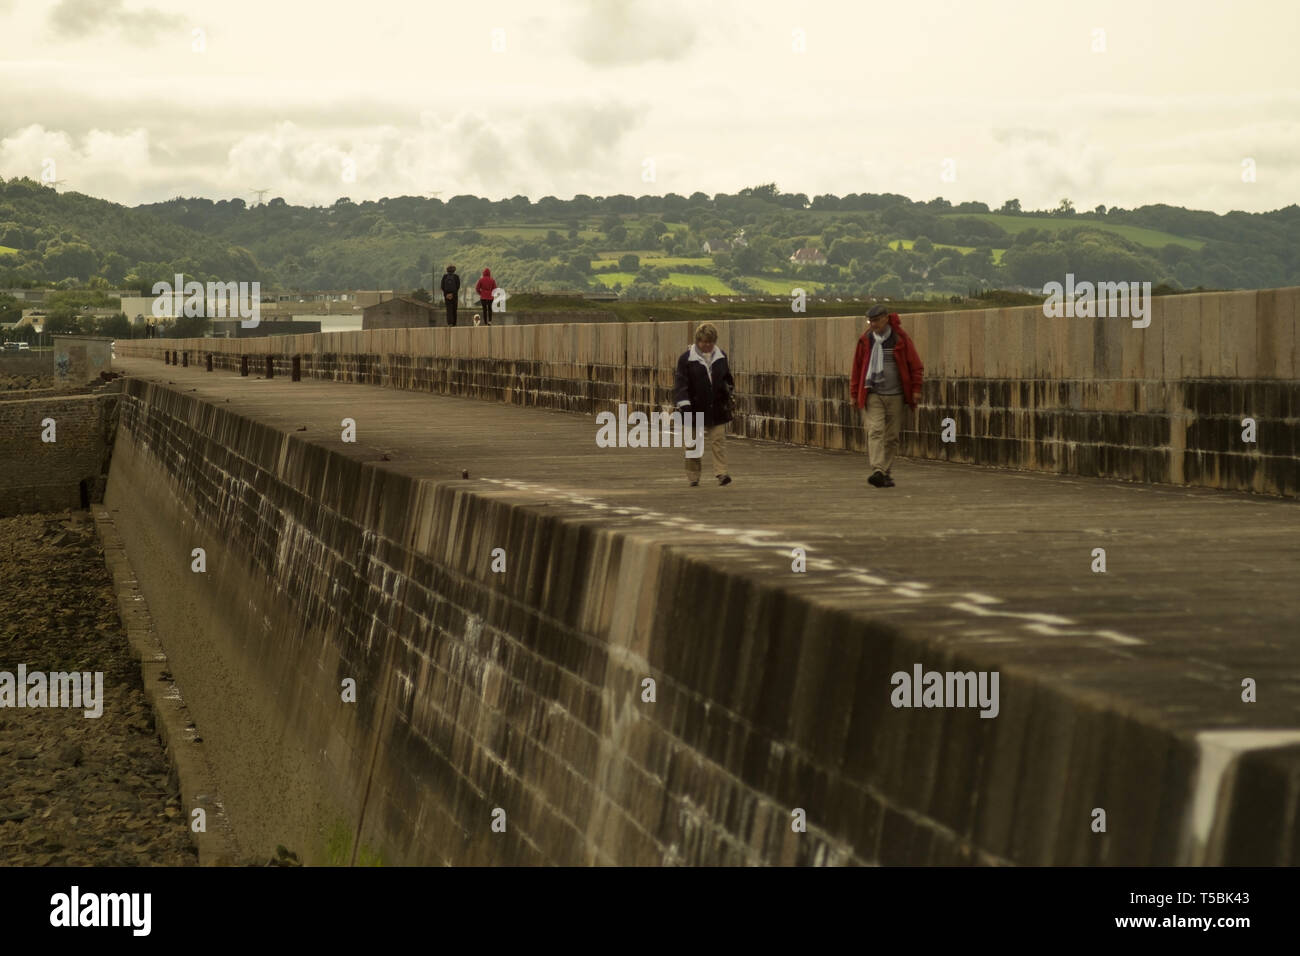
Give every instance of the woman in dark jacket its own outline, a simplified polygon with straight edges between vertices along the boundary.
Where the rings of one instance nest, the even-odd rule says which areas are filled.
[[[706,434],[694,437],[696,442],[707,440],[719,485],[729,485],[732,480],[728,473],[725,448],[726,424],[732,420],[733,410],[734,381],[726,355],[717,345],[718,332],[715,326],[706,322],[697,327],[694,345],[679,357],[675,375],[675,399],[677,408],[683,415],[702,413]],[[689,485],[698,486],[701,472],[701,457],[685,457]]]

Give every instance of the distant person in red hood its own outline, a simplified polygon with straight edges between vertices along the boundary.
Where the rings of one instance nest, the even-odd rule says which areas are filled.
[[[481,276],[475,286],[483,313],[483,325],[491,325],[491,308],[494,291],[497,287],[497,282],[491,277],[490,269],[484,268]]]
[[[869,463],[873,471],[867,481],[875,487],[892,487],[896,484],[889,473],[898,450],[904,402],[915,410],[922,388],[923,366],[912,339],[902,328],[897,313],[890,313],[884,306],[876,305],[868,313],[869,327],[859,339],[854,356],[851,377],[851,396],[857,408],[864,408],[868,440]]]

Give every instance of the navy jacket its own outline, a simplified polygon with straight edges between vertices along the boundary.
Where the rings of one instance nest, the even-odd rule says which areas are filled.
[[[734,391],[734,382],[725,353],[715,344],[714,351],[717,355],[710,368],[693,346],[681,355],[676,366],[674,398],[678,410],[704,413],[704,421],[706,428],[729,422],[732,417],[723,409],[727,393]]]

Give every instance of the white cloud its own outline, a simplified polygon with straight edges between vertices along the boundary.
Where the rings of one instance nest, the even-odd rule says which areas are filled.
[[[414,128],[386,126],[327,131],[305,128],[286,120],[269,130],[244,134],[230,147],[221,181],[236,193],[268,187],[291,203],[329,204],[343,194],[355,199],[439,192],[445,197],[470,192],[495,198],[521,193],[536,197],[585,191],[589,183],[605,178],[624,136],[638,121],[628,108],[580,103],[561,105],[547,111],[545,122],[525,111],[495,113],[491,118],[468,110],[447,118],[426,112]],[[349,159],[354,179],[344,178]]]
[[[62,0],[55,9],[65,29],[47,42],[9,46],[0,64],[1,175],[40,175],[32,155],[63,149],[60,173],[78,189],[124,202],[156,201],[181,193],[220,197],[268,186],[293,203],[438,191],[492,196],[727,191],[767,181],[804,193],[890,192],[997,204],[1012,196],[1039,208],[1068,195],[1078,208],[1158,202],[1259,210],[1289,205],[1300,187],[1300,85],[1289,68],[1290,38],[1266,0],[1238,0],[1230,16],[1208,0],[1154,0],[1138,19],[1129,0],[1093,0],[1087,15],[1026,0],[1008,0],[996,21],[971,4],[931,0],[912,5],[791,5],[785,0],[685,4],[685,0],[553,0],[541,9],[527,0],[487,0],[468,18],[447,17],[423,2],[318,0],[306,18],[299,7],[244,0],[188,0],[172,49],[144,55],[124,43],[153,22],[149,0]],[[52,21],[48,6],[16,4],[5,30],[38,37]],[[1087,50],[1090,29],[1107,27],[1109,52],[1098,57]],[[1258,182],[1242,188],[1239,161],[1248,155],[1258,163]],[[207,52],[191,53],[189,26],[206,30]],[[793,52],[789,38],[795,28],[807,31],[807,54]],[[507,30],[507,51],[490,52],[490,30]],[[944,158],[956,161],[956,182],[939,178]],[[656,181],[643,183],[641,162],[654,157]],[[98,160],[101,148],[125,151],[118,164]],[[342,179],[343,159],[356,162],[356,182]],[[54,139],[30,146],[32,126]]]
[[[633,67],[649,61],[677,61],[687,56],[695,45],[698,20],[697,12],[666,0],[651,5],[634,3],[630,0],[584,0],[578,23],[571,35],[571,49],[584,63],[599,67]]]
[[[0,140],[0,170],[38,180],[56,179],[66,181],[66,188],[96,196],[119,194],[125,190],[141,195],[162,181],[151,163],[148,132],[142,128],[119,133],[93,129],[78,139],[61,130],[48,130],[38,124],[34,124]]]
[[[152,8],[126,9],[124,0],[60,0],[49,14],[48,22],[51,29],[57,36],[75,39],[116,31],[129,42],[140,43],[152,42],[160,32],[174,28],[184,21],[181,17]]]

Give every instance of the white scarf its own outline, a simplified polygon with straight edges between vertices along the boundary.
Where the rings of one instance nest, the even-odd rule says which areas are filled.
[[[693,343],[690,350],[691,354],[691,360],[698,361],[705,365],[711,384],[712,382],[712,365],[723,355],[722,351],[716,344],[710,353],[701,353]]]
[[[892,330],[887,330],[884,334],[873,331],[872,334],[875,344],[872,350],[866,375],[864,381],[870,381],[883,374],[883,354],[884,350],[881,346]]]

